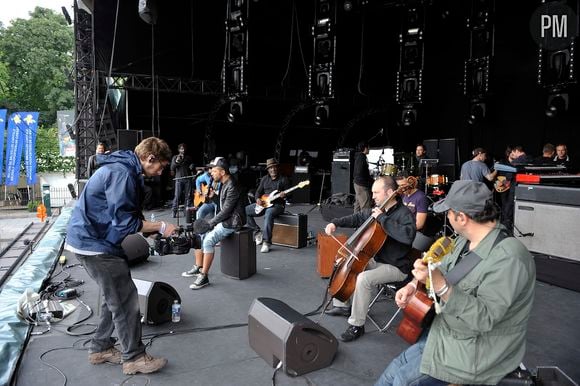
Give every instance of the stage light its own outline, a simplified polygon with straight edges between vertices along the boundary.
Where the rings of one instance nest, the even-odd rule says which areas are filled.
[[[345,0],[343,4],[343,9],[347,12],[349,12],[353,9],[353,5],[352,1],[348,0]]]
[[[568,95],[563,93],[553,94],[548,97],[548,101],[547,106],[545,113],[547,117],[552,118],[559,114],[560,114],[568,109]]]
[[[468,118],[467,121],[470,125],[473,125],[484,118],[485,118],[486,114],[486,107],[485,103],[481,102],[476,102],[471,105]]]
[[[68,11],[66,7],[64,6],[61,7],[61,8],[63,15],[64,16],[66,21],[67,21],[68,25],[72,25],[72,20]]]
[[[65,124],[65,127],[72,141],[76,139],[76,134],[73,128],[69,123]]]
[[[406,107],[402,110],[401,119],[401,124],[405,127],[409,127],[415,124],[417,119],[417,110],[413,108],[411,107],[413,106],[404,106]]]
[[[231,102],[230,103],[230,108],[227,117],[228,122],[232,123],[239,119],[242,116],[243,112],[243,105],[241,101],[233,101]]]
[[[315,125],[319,126],[327,121],[329,116],[329,106],[327,105],[321,104],[323,105],[317,105],[315,109],[315,114],[314,121]]]

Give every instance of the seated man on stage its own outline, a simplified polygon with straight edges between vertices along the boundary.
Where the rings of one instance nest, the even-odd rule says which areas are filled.
[[[372,215],[386,232],[388,236],[384,244],[375,256],[369,261],[365,271],[357,275],[355,289],[350,302],[342,303],[337,299],[333,299],[333,308],[326,313],[331,315],[350,316],[348,320],[349,327],[341,336],[341,340],[346,342],[355,340],[364,334],[364,326],[373,291],[380,284],[402,281],[407,277],[410,266],[410,262],[407,256],[410,251],[416,233],[414,217],[398,197],[387,205],[383,210],[378,207],[395,193],[397,185],[393,178],[389,176],[382,176],[373,183],[372,190],[373,200],[377,206],[372,209],[366,209],[348,216],[333,219],[325,228],[325,232],[329,235],[335,232],[337,227],[347,227],[358,228]],[[352,304],[350,312],[348,303]]]
[[[433,209],[437,212],[447,212],[447,217],[459,237],[454,241],[456,249],[443,257],[440,267],[432,270],[431,285],[436,294],[440,307],[428,332],[424,332],[417,342],[393,360],[378,380],[376,385],[426,385],[475,384],[495,385],[506,375],[518,367],[524,357],[527,324],[533,304],[535,281],[535,267],[533,258],[522,243],[514,237],[506,237],[505,228],[497,223],[498,210],[492,199],[491,193],[484,183],[467,180],[455,181],[446,198],[436,203]],[[395,298],[398,307],[405,308],[417,290],[417,282],[424,283],[429,276],[428,268],[421,260],[417,260],[412,271],[414,280],[398,291]]]
[[[202,233],[202,249],[194,249],[195,259],[195,264],[192,268],[190,276],[197,274],[197,279],[190,285],[190,289],[197,290],[209,285],[208,273],[211,267],[214,257],[215,248],[216,244],[241,228],[245,222],[245,214],[240,189],[230,175],[228,162],[222,157],[217,157],[207,166],[211,167],[211,175],[214,180],[222,184],[219,197],[219,212],[207,222],[202,219],[194,221],[194,231]],[[210,229],[197,230],[200,228],[208,228]]]
[[[267,160],[266,167],[268,174],[261,179],[255,193],[256,203],[246,206],[245,211],[247,218],[247,226],[258,231],[256,234],[256,245],[262,244],[261,251],[263,254],[269,252],[271,244],[274,219],[277,216],[284,213],[285,209],[285,195],[283,191],[289,188],[289,181],[285,176],[279,175],[278,168],[278,163],[276,159],[272,158]],[[280,193],[280,197],[271,202],[272,206],[263,208],[262,210],[256,210],[256,206],[263,206],[268,204],[263,201],[263,196],[268,195],[276,190]],[[264,216],[264,228],[261,234],[260,230],[253,217]]]
[[[417,186],[413,186],[402,195],[403,204],[411,211],[415,219],[416,229],[418,232],[422,232],[426,224],[429,202],[424,192],[417,189]],[[404,174],[396,176],[396,182],[399,187],[408,185],[408,181],[405,175]]]

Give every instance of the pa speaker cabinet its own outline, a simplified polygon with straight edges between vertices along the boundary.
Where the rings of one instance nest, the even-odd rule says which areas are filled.
[[[246,228],[242,228],[221,241],[220,256],[220,260],[221,272],[228,277],[239,279],[245,279],[256,273],[256,245],[253,236],[253,230]]]
[[[338,341],[328,330],[310,320],[281,301],[270,298],[258,298],[253,301],[249,312],[248,325],[249,343],[253,350],[257,353],[272,367],[277,367],[280,361],[285,372],[290,375],[297,376],[329,366],[334,359],[338,346]]]
[[[337,160],[332,162],[331,171],[331,194],[342,193],[354,193],[353,178],[353,173],[354,163],[347,159],[342,160]]]
[[[146,324],[159,324],[171,320],[171,309],[175,299],[181,303],[181,298],[175,289],[167,283],[161,282],[154,282],[132,278],[137,289],[139,298],[139,305],[143,320]]]
[[[328,278],[331,276],[338,250],[340,246],[337,241],[330,236],[325,234],[324,232],[319,232],[317,236],[317,271],[321,278]],[[336,234],[335,236],[343,245],[347,240],[347,236],[344,234]]]
[[[272,244],[296,248],[301,248],[307,246],[307,215],[303,214],[294,215],[290,214],[283,214],[276,217],[275,216],[272,234]]]

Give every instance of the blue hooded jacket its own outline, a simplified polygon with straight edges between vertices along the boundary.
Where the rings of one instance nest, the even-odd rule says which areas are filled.
[[[133,151],[118,151],[108,155],[101,155],[98,160],[100,167],[88,181],[74,209],[67,230],[67,244],[82,251],[97,252],[119,256],[124,256],[121,247],[121,243],[127,235],[137,233],[142,227],[142,205],[144,184],[141,163]]]

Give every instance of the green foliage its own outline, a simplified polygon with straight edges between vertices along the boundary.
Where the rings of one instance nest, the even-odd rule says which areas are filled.
[[[0,104],[11,107],[11,110],[30,111],[40,111],[39,122],[51,125],[56,121],[56,111],[72,108],[74,99],[73,88],[70,77],[73,66],[74,33],[72,27],[67,24],[63,16],[45,8],[36,7],[29,20],[17,19],[7,28],[0,27]]]
[[[37,172],[74,172],[75,168],[75,157],[63,157],[60,155],[60,151],[58,139],[58,129],[53,127],[47,128],[39,127],[37,133],[36,151],[37,157]]]
[[[37,207],[42,203],[39,201],[29,201],[27,205],[27,210],[30,212],[37,212]]]

